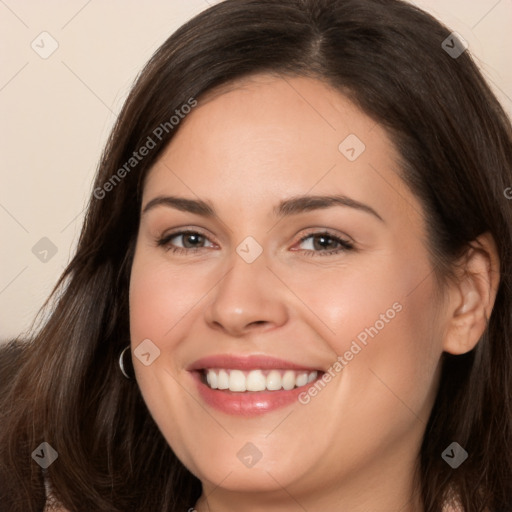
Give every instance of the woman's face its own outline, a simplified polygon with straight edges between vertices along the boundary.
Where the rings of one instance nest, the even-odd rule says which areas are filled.
[[[205,493],[269,491],[274,498],[305,503],[317,492],[325,496],[362,485],[373,486],[378,497],[379,482],[409,481],[436,391],[444,321],[434,298],[435,284],[421,206],[399,177],[398,155],[383,129],[339,93],[317,80],[305,78],[275,78],[261,75],[198,104],[147,177],[144,188],[141,220],[131,277],[130,298],[131,339],[137,380],[149,410],[167,441],[184,464],[203,481]],[[382,503],[389,498],[382,488]],[[404,490],[394,488],[395,498]]]

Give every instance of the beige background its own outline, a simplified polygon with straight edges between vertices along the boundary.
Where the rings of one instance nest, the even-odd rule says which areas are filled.
[[[108,133],[136,74],[158,46],[179,26],[213,2],[204,0],[154,0],[150,2],[119,0],[88,0],[72,1],[0,0],[0,60],[1,178],[0,197],[0,340],[6,340],[26,330],[69,260],[76,243],[97,162]],[[463,36],[507,111],[512,114],[512,0],[421,0],[413,3],[428,10]],[[58,251],[53,256],[44,242],[38,242],[44,237],[48,238]],[[57,45],[58,49],[46,59],[40,57]]]

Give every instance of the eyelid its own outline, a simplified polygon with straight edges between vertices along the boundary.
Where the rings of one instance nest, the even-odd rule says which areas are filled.
[[[300,242],[309,237],[315,235],[320,235],[325,234],[331,236],[331,237],[340,239],[350,244],[355,245],[355,241],[351,237],[346,234],[330,228],[320,226],[316,226],[318,227],[306,228],[304,233],[299,237],[298,242]]]

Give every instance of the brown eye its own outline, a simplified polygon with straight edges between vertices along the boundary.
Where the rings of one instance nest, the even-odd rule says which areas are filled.
[[[182,237],[182,246],[185,248],[193,248],[202,246],[202,245],[205,241],[205,237],[199,234],[195,233],[186,233],[188,234],[177,235]]]
[[[332,254],[353,249],[354,247],[352,243],[339,237],[323,232],[325,233],[314,233],[306,236],[301,239],[299,244],[301,249],[309,253],[319,253]]]
[[[183,231],[181,232],[173,233],[163,237],[157,241],[157,246],[162,246],[169,250],[178,251],[182,251],[199,249],[207,247],[213,247],[214,245],[208,238],[200,233],[192,231]]]
[[[332,237],[324,235],[314,235],[313,238],[313,246],[316,250],[329,249],[338,249],[339,242]]]

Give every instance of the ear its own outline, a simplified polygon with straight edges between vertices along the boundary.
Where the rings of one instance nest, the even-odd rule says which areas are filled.
[[[466,353],[474,348],[484,333],[494,305],[499,283],[499,258],[495,241],[490,233],[484,233],[471,243],[458,265],[459,274],[456,284],[450,285],[449,298],[447,304],[448,322],[443,342],[443,350],[454,355]]]

